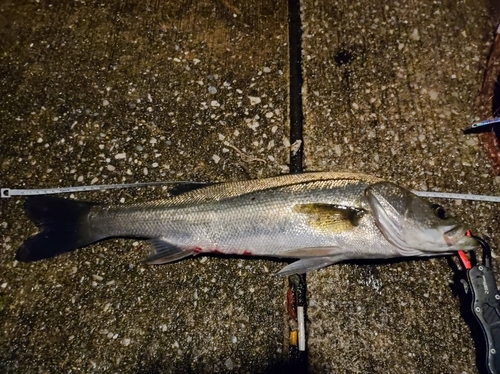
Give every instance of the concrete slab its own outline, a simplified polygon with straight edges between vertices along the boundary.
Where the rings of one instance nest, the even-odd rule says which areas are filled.
[[[31,1],[2,2],[0,25],[0,120],[2,124],[0,178],[2,187],[45,187],[176,179],[213,181],[255,178],[287,172],[289,128],[286,121],[288,80],[287,14],[284,2],[234,1],[185,1],[167,2],[115,1],[101,3],[78,1],[35,2]],[[283,264],[260,260],[198,258],[162,267],[147,267],[140,262],[146,253],[139,242],[121,240],[109,241],[56,259],[28,265],[14,262],[14,252],[23,239],[36,231],[23,215],[21,198],[0,199],[1,244],[0,249],[0,372],[260,372],[278,367],[283,358],[284,294],[283,280],[273,275]],[[166,195],[161,189],[85,194],[76,198],[109,202],[144,201]]]
[[[476,118],[476,100],[481,88],[487,55],[495,26],[486,3],[476,1],[444,2],[302,1],[305,122],[304,137],[306,170],[353,170],[377,175],[413,189],[499,195],[499,179],[494,174],[476,136],[464,136],[461,131]],[[460,317],[458,305],[449,288],[452,275],[445,258],[385,264],[345,264],[325,269],[308,275],[309,307],[308,313],[310,321],[308,342],[311,372],[360,373],[476,373],[474,348],[468,329]],[[439,201],[453,214],[461,217],[470,224],[475,232],[490,237],[493,248],[500,248],[498,205],[455,201]],[[500,262],[495,258],[495,269],[500,271]]]

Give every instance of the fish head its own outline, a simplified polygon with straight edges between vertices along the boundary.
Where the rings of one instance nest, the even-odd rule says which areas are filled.
[[[408,256],[424,256],[449,253],[460,250],[471,250],[478,246],[478,242],[473,238],[467,235],[468,227],[458,219],[447,215],[442,207],[416,195],[410,191],[393,183],[387,182],[380,182],[366,187],[365,194],[377,226],[388,241],[400,250],[401,255]]]

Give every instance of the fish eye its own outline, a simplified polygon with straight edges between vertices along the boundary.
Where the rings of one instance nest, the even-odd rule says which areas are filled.
[[[440,205],[438,204],[432,204],[432,206],[431,206],[435,213],[437,217],[441,219],[445,219],[447,218],[445,209]]]

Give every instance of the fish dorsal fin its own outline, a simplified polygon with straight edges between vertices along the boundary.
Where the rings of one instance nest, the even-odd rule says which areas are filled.
[[[348,259],[348,256],[341,254],[325,257],[315,257],[302,259],[294,262],[286,266],[280,271],[278,273],[279,276],[288,276],[294,274],[302,274],[310,271],[319,269],[341,261]]]
[[[316,203],[309,204],[301,204],[295,205],[294,210],[298,213],[304,214],[309,217],[308,224],[313,227],[321,231],[337,232],[337,233],[352,229],[358,225],[360,220],[364,215],[366,211],[364,209],[332,204]]]
[[[179,184],[174,187],[169,189],[168,192],[170,196],[178,196],[182,194],[186,193],[202,188],[215,184],[216,183],[208,183],[195,182],[191,183],[185,183]]]
[[[161,264],[170,263],[184,258],[193,255],[193,251],[191,250],[181,248],[173,245],[163,238],[153,238],[155,239],[148,240],[148,242],[152,248],[152,254],[144,260],[149,264]]]

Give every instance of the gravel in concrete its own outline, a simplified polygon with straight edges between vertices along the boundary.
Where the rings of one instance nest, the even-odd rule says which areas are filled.
[[[476,117],[477,98],[482,85],[485,65],[495,26],[487,4],[475,1],[443,2],[304,1],[302,5],[305,116],[304,138],[306,170],[353,170],[377,175],[413,189],[499,195],[500,180],[493,172],[476,136],[461,133]],[[445,259],[365,264],[341,264],[308,275],[309,307],[309,337],[310,367],[312,372],[355,373],[475,373],[475,350],[468,329],[460,317],[458,304],[450,289],[452,274]],[[479,234],[488,236],[496,254],[500,245],[498,205],[484,203],[435,200],[445,206],[450,213],[461,217]],[[495,269],[500,273],[500,260],[495,258]]]
[[[287,105],[287,4],[253,1],[184,1],[162,2],[121,1],[97,2],[73,1],[15,1],[0,4],[0,121],[3,127],[0,136],[0,179],[2,187],[32,188],[177,179],[205,181],[238,180],[287,173],[288,144]],[[0,199],[0,372],[260,372],[279,366],[283,356],[284,280],[273,275],[283,264],[269,261],[199,257],[167,266],[149,267],[141,263],[147,251],[135,240],[110,240],[58,258],[28,265],[14,262],[15,249],[36,229],[23,215],[22,198]],[[157,189],[76,195],[80,199],[125,203],[162,197],[167,192]]]

